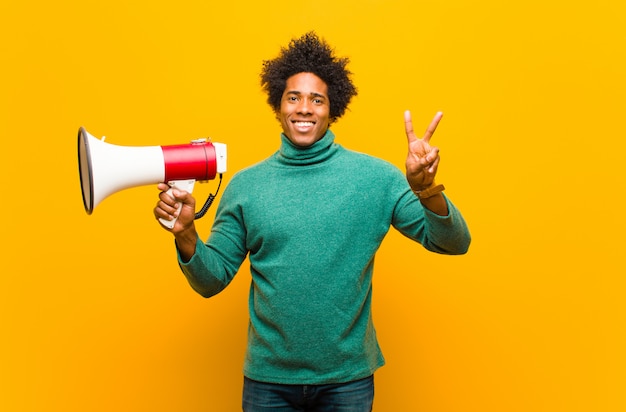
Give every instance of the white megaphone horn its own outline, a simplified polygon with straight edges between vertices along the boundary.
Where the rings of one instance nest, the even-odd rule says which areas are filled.
[[[192,192],[195,181],[209,181],[226,171],[226,144],[210,142],[206,139],[193,140],[191,143],[183,145],[135,147],[113,145],[96,138],[80,127],[78,133],[78,150],[79,170],[83,201],[86,212],[90,214],[97,205],[108,196],[120,190],[139,186],[167,182],[172,187]],[[172,228],[176,219],[169,221],[160,219],[165,226]],[[211,204],[207,201],[206,209]]]

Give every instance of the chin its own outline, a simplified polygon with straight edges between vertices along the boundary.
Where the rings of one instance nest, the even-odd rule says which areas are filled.
[[[305,148],[310,146],[314,144],[317,141],[311,140],[291,140],[291,141],[294,145],[298,147]]]
[[[290,140],[293,145],[300,147],[306,147],[310,146],[320,139],[312,137],[297,135],[291,134],[287,136],[289,140]]]

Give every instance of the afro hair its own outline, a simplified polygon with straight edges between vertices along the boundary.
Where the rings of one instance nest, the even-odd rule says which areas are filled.
[[[282,47],[279,56],[272,60],[264,60],[261,75],[261,87],[268,94],[267,102],[275,112],[279,112],[283,93],[286,86],[287,79],[296,74],[304,72],[313,73],[325,82],[328,88],[328,96],[330,103],[330,110],[329,115],[331,123],[342,116],[352,98],[357,95],[357,90],[350,77],[352,73],[346,69],[349,59],[335,57],[333,49],[313,32],[309,32],[297,39],[292,39],[287,48]]]

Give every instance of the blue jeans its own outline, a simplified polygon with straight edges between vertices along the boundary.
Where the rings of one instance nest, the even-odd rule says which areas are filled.
[[[373,376],[351,382],[336,384],[310,385],[288,385],[259,382],[244,377],[243,401],[243,412],[297,411],[338,412],[370,412],[372,408],[374,395],[374,383]]]

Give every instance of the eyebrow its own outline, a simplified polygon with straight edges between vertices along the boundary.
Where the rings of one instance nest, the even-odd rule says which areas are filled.
[[[311,92],[310,94],[309,92],[309,96],[316,97],[327,98],[327,96],[323,94],[315,92]],[[301,92],[296,90],[290,90],[285,92],[287,94],[291,94],[302,95],[305,94]]]

